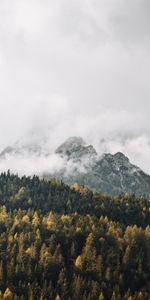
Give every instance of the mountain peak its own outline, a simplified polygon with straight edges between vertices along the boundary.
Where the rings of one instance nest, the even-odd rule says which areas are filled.
[[[69,158],[77,159],[82,157],[88,155],[92,156],[97,154],[96,151],[92,145],[89,145],[87,146],[84,140],[80,137],[78,137],[74,136],[69,138],[60,146],[56,149],[56,153],[61,155],[66,156]]]
[[[71,136],[73,137],[69,137],[61,146],[72,147],[84,146],[86,144],[82,137],[78,136]]]
[[[52,168],[48,171],[44,166],[44,170],[40,171],[37,168],[37,172],[42,176],[46,174],[50,177],[57,177],[65,181],[65,183],[72,185],[76,182],[84,186],[87,186],[94,190],[115,195],[123,193],[133,193],[137,195],[150,196],[150,176],[141,171],[141,169],[131,163],[127,157],[122,152],[118,152],[114,154],[109,153],[105,153],[102,155],[97,154],[97,153],[93,146],[85,143],[81,137],[74,136],[68,138],[63,144],[59,146],[55,152],[57,154],[56,159],[56,168],[51,167],[51,162],[53,159],[51,161],[51,153],[45,148],[43,143],[38,145],[35,143],[16,143],[14,146],[5,148],[0,154],[0,161],[7,165],[11,162],[9,158],[15,158],[17,166],[25,157],[25,160],[31,162],[34,157],[33,164],[37,161],[41,162],[41,159],[47,162],[48,168]]]
[[[113,155],[113,156],[116,160],[117,158],[117,161],[124,162],[129,162],[128,156],[127,158],[122,152],[118,152]]]

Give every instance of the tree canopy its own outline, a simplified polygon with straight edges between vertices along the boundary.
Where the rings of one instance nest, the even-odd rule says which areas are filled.
[[[49,181],[35,177],[25,177],[20,178],[16,175],[12,175],[8,172],[0,175],[0,293],[0,299],[38,300],[57,299],[66,300],[70,299],[107,300],[150,299],[150,199],[137,198],[133,195],[120,195],[116,197],[95,193],[85,188],[71,188],[56,180]]]

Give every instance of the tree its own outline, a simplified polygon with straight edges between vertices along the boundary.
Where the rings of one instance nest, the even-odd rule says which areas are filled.
[[[9,288],[8,287],[5,291],[4,296],[3,296],[5,300],[12,300],[13,298],[13,294]]]
[[[67,299],[68,297],[67,298],[68,284],[66,275],[66,270],[64,269],[62,269],[59,274],[59,276],[57,284],[58,289],[60,292],[60,296],[61,294],[62,299]]]
[[[144,296],[142,292],[141,291],[138,293],[137,300],[144,300]]]
[[[57,294],[55,300],[61,300],[61,299],[59,295],[60,294]]]
[[[113,293],[111,297],[111,300],[118,300],[118,296],[117,298],[116,294],[114,290]]]
[[[76,259],[75,263],[75,267],[82,270],[83,262],[82,261],[82,257],[80,256],[79,255]]]
[[[0,262],[0,283],[4,281],[4,267],[2,259]]]
[[[37,212],[35,212],[32,219],[32,225],[36,226],[36,227],[40,224],[40,220]]]
[[[101,291],[99,298],[99,300],[105,300],[105,298],[102,292]]]

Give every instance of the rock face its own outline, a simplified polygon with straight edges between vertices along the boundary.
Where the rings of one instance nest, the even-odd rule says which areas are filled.
[[[23,157],[34,165],[36,160],[35,173],[43,177],[53,178],[55,177],[61,179],[67,184],[72,185],[78,183],[96,191],[97,191],[114,195],[125,193],[135,194],[141,196],[150,197],[150,176],[146,174],[139,168],[131,163],[127,157],[123,153],[119,152],[113,155],[109,153],[104,153],[100,157],[92,145],[87,145],[81,137],[71,137],[58,147],[53,155],[49,152],[46,151],[42,145],[30,145],[7,147],[0,154],[0,163],[4,161],[11,157],[17,164],[17,159],[22,162]],[[55,168],[52,168],[52,164],[56,163]],[[10,160],[8,159],[8,167]],[[37,158],[34,161],[33,158]]]
[[[146,174],[139,168],[135,165],[131,164],[129,160],[123,153],[119,152],[113,155],[108,153],[101,156],[98,155],[92,145],[86,146],[85,142],[81,138],[75,137],[70,138],[56,150],[56,153],[60,155],[66,159],[66,168],[61,172],[54,174],[59,177],[68,184],[73,184],[75,181],[90,188],[96,191],[107,193],[114,195],[125,193],[131,193],[148,197],[150,196],[150,176]],[[69,171],[67,171],[67,163],[71,166]]]
[[[66,157],[68,160],[71,159],[75,162],[76,161],[80,161],[84,158],[86,157],[91,158],[97,155],[96,151],[93,147],[92,145],[86,146],[86,144],[82,138],[80,137],[71,137],[67,139],[67,141],[62,144],[55,152],[63,157]]]

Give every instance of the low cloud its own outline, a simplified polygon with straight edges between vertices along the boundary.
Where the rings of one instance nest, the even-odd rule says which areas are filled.
[[[26,0],[1,0],[0,5],[0,129],[0,149],[18,142],[24,145],[39,145],[51,153],[70,136],[82,136],[88,143],[92,143],[99,153],[106,152],[123,151],[135,163],[150,173],[149,161],[150,153],[149,144],[150,134],[149,117],[150,103],[149,99],[150,95],[149,83],[150,73],[149,38],[149,0],[95,0],[58,0],[54,1]],[[0,162],[1,169],[26,170],[30,173],[49,168],[49,160],[53,166],[63,165],[62,161],[57,161],[57,156],[45,159],[42,155],[37,164],[37,158],[31,157],[24,157],[21,164],[21,157],[5,159],[5,165]]]
[[[70,136],[82,136],[88,145],[92,143],[100,157],[104,153],[110,153],[114,154],[119,151],[124,153],[130,160],[134,164],[138,166],[145,172],[150,174],[150,140],[148,136],[143,134],[140,127],[141,122],[137,122],[140,120],[140,116],[136,115],[134,120],[131,114],[121,111],[103,111],[93,115],[75,115],[73,121],[70,117],[70,111],[66,112],[62,111],[62,116],[60,113],[61,122],[55,122],[55,127],[51,120],[46,119],[46,122],[42,122],[42,119],[49,115],[48,109],[41,114],[39,119],[37,114],[31,131],[29,130],[19,141],[13,145],[14,151],[5,155],[5,159],[0,158],[0,170],[5,171],[9,170],[20,175],[32,175],[36,174],[39,175],[51,173],[52,174],[58,173],[63,170],[67,175],[72,173],[75,168],[82,172],[86,172],[86,166],[90,163],[85,159],[80,163],[76,163],[72,161],[68,161],[55,153],[56,148]],[[132,122],[135,122],[137,127],[136,132],[136,136],[134,131],[130,130],[128,126],[132,125]]]
[[[65,164],[65,161],[59,156],[55,154],[52,154],[48,156],[45,156],[41,154],[40,156],[35,155],[31,155],[31,154],[27,152],[26,154],[16,155],[7,155],[6,158],[1,160],[0,163],[0,168],[2,172],[6,171],[6,173],[9,169],[12,173],[18,174],[22,176],[26,174],[31,176],[36,174],[37,175],[41,175],[51,173],[53,174],[64,168]]]

